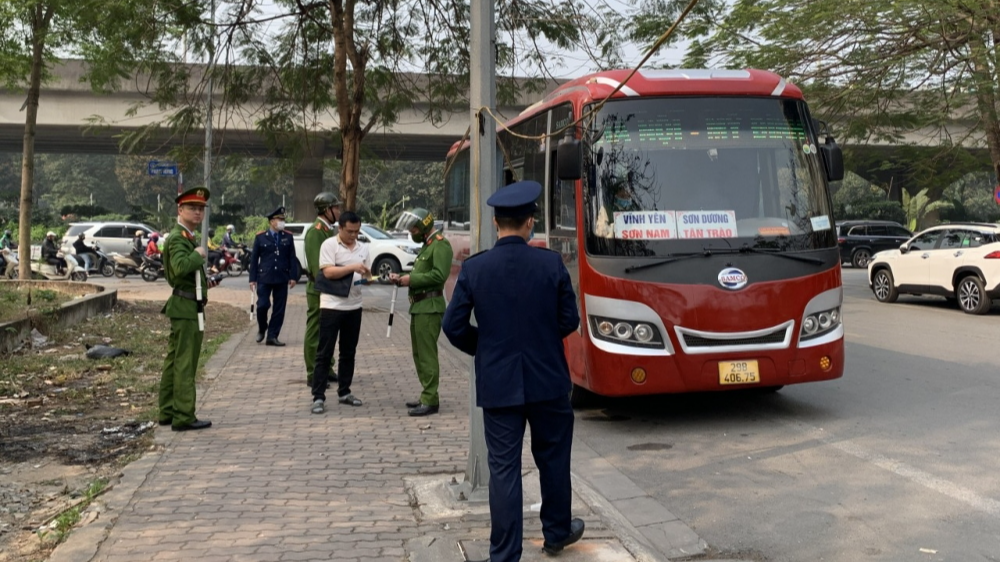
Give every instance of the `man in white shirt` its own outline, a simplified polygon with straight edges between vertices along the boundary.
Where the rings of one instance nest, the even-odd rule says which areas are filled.
[[[342,405],[361,406],[362,402],[353,395],[350,387],[353,379],[356,349],[359,340],[362,318],[362,297],[360,285],[370,279],[368,246],[357,241],[361,228],[361,218],[350,210],[341,214],[338,221],[339,231],[337,235],[324,241],[320,249],[319,265],[323,279],[318,279],[315,286],[320,292],[320,319],[319,342],[313,376],[312,392],[313,396],[312,413],[320,414],[325,411],[325,393],[333,352],[339,336],[338,377],[338,400]],[[345,297],[334,293],[344,293]]]

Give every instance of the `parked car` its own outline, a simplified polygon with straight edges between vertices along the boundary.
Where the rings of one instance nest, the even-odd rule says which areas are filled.
[[[900,294],[937,295],[957,304],[965,313],[984,314],[990,310],[993,299],[1000,298],[1000,225],[983,223],[951,223],[932,227],[920,232],[897,249],[884,251],[874,255],[870,261],[868,273],[870,286],[878,301],[888,303],[895,302]]]
[[[858,268],[866,267],[872,255],[884,250],[895,249],[912,237],[912,233],[900,224],[891,221],[861,220],[836,222],[838,239],[842,262],[847,262]]]
[[[66,254],[74,254],[73,245],[80,233],[84,233],[86,237],[85,242],[89,245],[96,241],[105,253],[117,253],[126,255],[130,253],[132,248],[132,241],[137,230],[143,232],[144,243],[148,242],[148,236],[156,230],[146,224],[135,222],[79,222],[70,224],[61,242],[61,250]]]
[[[386,277],[391,273],[407,272],[412,270],[414,262],[421,246],[411,240],[396,238],[384,231],[368,223],[362,223],[359,241],[368,244],[371,261],[370,266],[374,276]],[[286,225],[286,231],[293,233],[296,254],[299,260],[304,275],[306,268],[306,261],[304,244],[305,230],[310,227],[312,223],[290,223]],[[334,225],[335,233],[338,225]]]

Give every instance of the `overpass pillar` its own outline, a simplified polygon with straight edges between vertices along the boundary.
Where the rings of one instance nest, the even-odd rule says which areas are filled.
[[[304,153],[295,168],[293,175],[293,183],[292,212],[297,222],[310,222],[315,219],[315,209],[313,205],[313,200],[323,189],[323,176],[324,172],[323,157],[325,150],[325,140],[320,138],[310,138],[304,149]]]

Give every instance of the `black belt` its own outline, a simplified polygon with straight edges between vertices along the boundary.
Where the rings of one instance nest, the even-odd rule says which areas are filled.
[[[429,291],[409,296],[410,305],[420,301],[430,298],[436,297],[443,296],[443,291],[438,290],[436,291]]]
[[[179,289],[175,288],[172,292],[173,295],[186,299],[194,301],[197,303],[199,312],[204,312],[204,307],[207,303],[207,299],[202,300],[198,299],[196,294]]]

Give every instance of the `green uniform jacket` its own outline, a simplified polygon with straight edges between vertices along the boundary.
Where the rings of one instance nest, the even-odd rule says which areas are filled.
[[[162,258],[167,281],[172,288],[195,294],[196,290],[195,274],[200,275],[202,291],[198,296],[202,299],[207,301],[208,283],[204,269],[205,259],[195,251],[197,245],[192,235],[182,225],[176,224],[167,238],[162,254]],[[173,319],[197,319],[198,306],[195,301],[172,294],[161,312]]]
[[[439,232],[431,235],[424,244],[415,261],[413,269],[409,275],[409,296],[413,297],[421,293],[432,291],[443,291],[445,282],[450,274],[453,257],[453,252],[450,243]],[[410,305],[410,314],[433,313],[443,314],[447,306],[443,295],[422,300]]]
[[[308,281],[306,289],[307,293],[316,294],[321,294],[314,287],[314,281],[320,273],[319,262],[319,256],[321,247],[323,242],[334,235],[333,229],[328,226],[322,219],[317,218],[305,234],[305,240],[304,242],[307,265]]]

